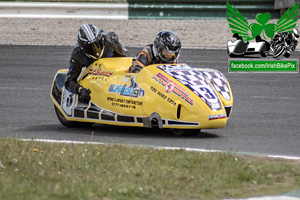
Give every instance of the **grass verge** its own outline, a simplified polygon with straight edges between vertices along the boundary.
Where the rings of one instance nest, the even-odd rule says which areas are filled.
[[[239,156],[228,153],[210,153],[188,152],[184,150],[170,150],[123,146],[119,145],[92,145],[45,143],[31,141],[27,142],[11,139],[0,139],[0,199],[12,200],[23,199],[37,200],[50,199],[107,199],[213,199],[236,198],[263,195],[272,195],[286,193],[300,188],[300,162],[288,162],[280,160],[267,160],[244,156]]]

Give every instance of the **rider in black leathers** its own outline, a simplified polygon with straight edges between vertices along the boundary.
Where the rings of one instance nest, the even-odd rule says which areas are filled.
[[[68,71],[67,79],[65,83],[65,87],[69,90],[79,95],[79,101],[83,102],[88,103],[90,99],[90,92],[87,88],[83,88],[80,84],[78,84],[77,80],[81,72],[83,67],[87,67],[96,60],[100,58],[117,57],[124,57],[129,55],[127,50],[120,44],[118,37],[114,32],[107,32],[99,29],[95,26],[90,24],[85,24],[80,27],[77,36],[77,43],[74,48],[71,55],[69,73]]]

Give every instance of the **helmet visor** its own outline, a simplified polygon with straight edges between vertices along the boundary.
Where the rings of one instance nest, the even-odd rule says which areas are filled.
[[[92,58],[97,59],[101,58],[103,53],[103,48],[101,46],[100,42],[94,42],[96,43],[88,44],[87,44],[81,47],[84,49],[85,53],[87,56]]]
[[[176,57],[177,57],[175,52],[173,51],[169,51],[171,50],[164,49],[161,54],[164,59],[168,61],[175,61]]]
[[[102,55],[102,50],[101,46],[99,42],[97,42],[92,44],[91,44],[93,52],[93,56],[97,57],[95,58],[100,58]]]

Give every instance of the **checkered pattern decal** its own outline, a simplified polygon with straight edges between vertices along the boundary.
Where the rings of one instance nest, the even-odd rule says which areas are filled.
[[[209,83],[211,83],[219,94],[220,94],[227,100],[231,100],[230,92],[227,80],[224,75],[220,72],[216,70],[207,68],[193,68],[187,65],[183,64],[184,65],[161,65],[157,67],[161,69],[173,77],[192,90],[196,94],[202,98],[207,104],[211,104],[212,108],[216,108],[221,107],[220,102],[213,100],[214,92],[208,89],[210,88]]]
[[[230,92],[227,80],[224,75],[220,72],[216,70],[212,71],[213,70],[209,70],[205,71],[205,69],[201,69],[197,72],[202,73],[202,74],[214,87],[227,101],[231,100]],[[201,70],[203,71],[200,71]]]

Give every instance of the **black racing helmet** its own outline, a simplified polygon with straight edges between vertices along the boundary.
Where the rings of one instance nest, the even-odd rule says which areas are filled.
[[[181,47],[181,42],[177,34],[173,32],[168,30],[164,30],[164,31],[159,32],[155,38],[154,43],[154,52],[155,56],[157,56],[163,61],[166,63],[175,63],[178,58],[180,53]]]
[[[104,46],[102,41],[102,35],[100,30],[95,26],[91,24],[83,24],[78,31],[77,38],[77,40],[81,48],[86,55],[95,59],[100,58],[102,57]]]

